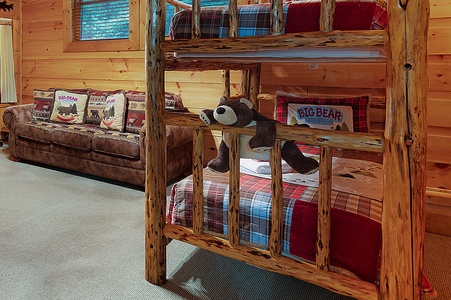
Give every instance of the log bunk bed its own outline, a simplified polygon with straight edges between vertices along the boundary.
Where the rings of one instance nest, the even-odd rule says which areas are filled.
[[[167,239],[176,239],[265,269],[294,277],[323,287],[340,294],[360,299],[420,299],[424,296],[422,288],[425,227],[424,207],[426,184],[426,105],[428,85],[427,74],[427,38],[429,15],[429,0],[409,0],[387,1],[388,25],[386,30],[334,31],[332,27],[336,2],[332,0],[321,0],[320,32],[312,32],[280,34],[282,26],[282,2],[274,0],[270,5],[271,36],[238,38],[237,0],[229,0],[230,24],[229,38],[203,39],[200,33],[200,1],[192,0],[192,40],[165,40],[165,0],[149,0],[147,4],[146,70],[147,94],[146,117],[147,134],[146,223],[145,252],[146,280],[157,285],[166,283],[166,251]],[[254,128],[234,128],[215,124],[208,127],[194,114],[165,112],[164,103],[165,70],[173,70],[243,70],[242,91],[256,106],[259,89],[260,63],[258,57],[247,63],[237,63],[227,60],[185,61],[167,55],[176,52],[227,52],[276,48],[303,48],[384,47],[386,52],[386,122],[383,136],[369,133],[350,133],[277,125],[277,144],[271,151],[271,228],[267,247],[263,249],[240,242],[240,171],[239,134],[254,135]],[[381,240],[379,285],[331,271],[329,246],[331,227],[331,174],[333,149],[346,149],[380,153],[383,159],[383,205],[381,223]],[[319,172],[316,261],[312,263],[284,255],[282,249],[282,185],[280,139],[294,140],[301,143],[319,147],[320,167]],[[166,208],[166,189],[164,160],[165,130],[166,123],[193,127],[193,213],[192,228],[167,223]],[[203,157],[204,133],[208,130],[230,131],[231,141],[229,183],[228,235],[224,237],[213,236],[204,230],[203,193],[204,170]],[[227,86],[230,80],[226,71],[224,76],[225,96],[229,93]]]

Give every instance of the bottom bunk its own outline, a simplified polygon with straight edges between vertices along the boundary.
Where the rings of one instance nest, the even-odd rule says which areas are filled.
[[[278,261],[271,262],[269,243],[271,227],[271,179],[269,163],[247,159],[240,159],[240,206],[239,210],[240,238],[240,245],[232,245],[227,241],[228,231],[229,191],[229,174],[213,172],[205,168],[203,172],[203,233],[197,234],[192,233],[194,196],[192,175],[173,185],[166,226],[164,230],[166,236],[191,243],[214,252],[255,264],[261,257],[264,268],[308,281],[308,276],[324,276],[325,287],[338,293],[357,298],[377,298],[379,281],[382,234],[381,224],[383,191],[382,183],[383,171],[381,154],[346,150],[334,150],[332,177],[332,195],[330,257],[330,272],[317,272],[315,262],[317,237],[318,195],[318,174],[304,175],[292,172],[291,168],[282,162],[283,178],[283,197],[282,254],[281,260],[289,264],[283,267]],[[317,159],[319,148],[302,146],[300,150]],[[434,291],[424,276],[423,289],[426,294],[433,295]],[[305,274],[296,267],[300,264],[309,264],[313,268]],[[248,258],[235,258],[233,252],[248,253]],[[346,288],[335,286],[335,281]]]

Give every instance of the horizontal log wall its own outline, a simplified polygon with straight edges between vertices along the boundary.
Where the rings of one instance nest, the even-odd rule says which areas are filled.
[[[22,69],[22,90],[24,103],[32,103],[32,89],[43,89],[53,87],[76,88],[85,87],[108,90],[122,88],[126,90],[132,89],[144,91],[145,87],[143,39],[140,43],[142,50],[138,51],[63,53],[63,1],[30,0],[23,6],[21,22],[23,26]],[[446,197],[451,190],[451,103],[451,95],[451,3],[447,0],[431,0],[431,18],[429,34],[429,79],[428,120],[429,126],[428,149],[428,186],[435,189],[436,193],[429,193],[427,206],[428,230],[451,235],[451,197]],[[385,119],[385,81],[384,74],[386,66],[382,63],[349,63],[342,65],[335,63],[300,63],[296,64],[264,63],[262,69],[262,81],[261,92],[274,94],[278,89],[301,94],[322,95],[330,94],[341,95],[371,94],[373,99],[370,110],[371,128],[372,132],[382,132]],[[166,89],[181,95],[188,108],[197,114],[202,108],[214,108],[222,94],[222,78],[221,71],[196,72],[184,72],[172,71],[166,73]],[[215,142],[221,138],[214,132],[205,138],[211,142],[206,148],[206,160],[215,155]],[[232,72],[231,96],[239,95],[239,72]],[[274,103],[270,101],[261,101],[260,108],[263,113],[272,116]],[[142,8],[140,23],[144,33],[144,8]]]

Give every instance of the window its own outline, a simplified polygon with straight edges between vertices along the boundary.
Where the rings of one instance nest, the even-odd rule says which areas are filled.
[[[64,52],[103,51],[134,50],[139,50],[139,3],[134,0],[64,0],[64,14],[63,18],[64,26],[63,34],[64,44]]]

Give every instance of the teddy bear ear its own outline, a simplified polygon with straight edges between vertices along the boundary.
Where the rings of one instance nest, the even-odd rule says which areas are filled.
[[[222,96],[220,99],[220,103],[222,103],[229,100],[227,98],[226,96]]]
[[[254,108],[253,107],[253,105],[251,101],[245,98],[241,98],[240,101],[242,103],[246,104],[249,108],[250,109]]]

